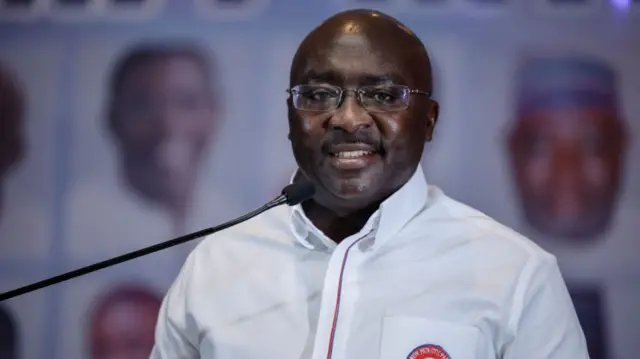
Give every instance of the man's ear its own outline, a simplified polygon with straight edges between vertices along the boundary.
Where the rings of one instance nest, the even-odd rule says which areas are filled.
[[[438,120],[439,112],[439,104],[436,100],[431,100],[431,103],[428,114],[428,119],[426,123],[425,131],[426,135],[426,142],[430,142],[432,139],[435,126]]]

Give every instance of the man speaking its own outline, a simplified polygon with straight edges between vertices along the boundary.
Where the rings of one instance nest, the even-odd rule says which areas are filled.
[[[411,30],[385,14],[369,10],[351,10],[332,16],[305,38],[295,56],[291,67],[288,105],[291,144],[299,169],[291,181],[308,180],[316,185],[316,197],[299,206],[275,208],[247,222],[216,234],[201,243],[190,255],[163,302],[157,324],[153,359],[195,358],[344,359],[365,358],[460,359],[588,359],[585,340],[555,258],[521,236],[480,213],[446,196],[441,190],[426,183],[419,165],[425,142],[431,140],[438,115],[438,104],[430,98],[432,83],[430,59],[422,43]]]

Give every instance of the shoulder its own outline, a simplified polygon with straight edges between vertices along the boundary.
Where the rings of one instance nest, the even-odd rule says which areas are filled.
[[[552,256],[537,244],[525,236],[506,226],[482,212],[450,197],[437,187],[430,187],[428,205],[422,216],[425,221],[434,222],[437,227],[453,232],[473,245],[477,245],[481,248],[499,250],[527,256],[552,258]]]
[[[527,237],[500,223],[482,212],[449,197],[438,188],[432,187],[429,192],[429,204],[424,212],[417,220],[423,222],[422,228],[429,228],[429,232],[440,234],[433,239],[440,251],[450,251],[465,261],[466,266],[479,276],[494,275],[496,279],[501,279],[514,285],[525,282],[527,277],[540,270],[547,270],[558,266],[555,256],[543,249]]]
[[[270,283],[291,268],[292,259],[302,246],[297,246],[288,226],[289,208],[282,206],[268,211],[237,225],[205,237],[189,254],[174,285],[180,296],[186,300],[186,306],[205,322],[223,322],[235,314],[225,309],[236,307],[238,298],[245,298],[247,291],[266,283]],[[212,306],[222,310],[211,310]]]
[[[238,270],[242,268],[255,268],[264,267],[265,263],[275,261],[280,257],[289,255],[295,248],[294,241],[290,231],[288,223],[289,209],[284,206],[272,209],[244,222],[205,237],[191,252],[188,260],[193,262],[198,271],[206,273],[209,278],[218,278],[222,280],[229,275],[238,275]]]

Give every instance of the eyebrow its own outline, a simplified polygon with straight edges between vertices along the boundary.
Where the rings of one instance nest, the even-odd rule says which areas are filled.
[[[397,84],[402,85],[407,84],[403,77],[398,74],[392,73],[387,73],[385,74],[378,74],[376,75],[372,74],[368,74],[361,77],[360,81],[359,81],[361,85],[370,85],[393,84]]]
[[[300,77],[299,83],[328,83],[335,84],[345,82],[345,76],[335,71],[321,71],[309,70]],[[384,73],[382,74],[364,74],[358,75],[358,84],[368,86],[372,85],[395,84],[399,84],[403,85],[406,84],[406,80],[400,75],[396,73]]]
[[[321,71],[321,72],[313,70],[309,70],[303,74],[300,78],[299,83],[315,83],[319,82],[324,83],[336,83],[340,82],[345,78],[334,71]]]

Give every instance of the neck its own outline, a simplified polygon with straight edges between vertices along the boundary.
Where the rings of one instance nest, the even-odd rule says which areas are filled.
[[[337,243],[354,234],[359,232],[373,214],[379,207],[380,201],[361,209],[348,212],[336,211],[320,204],[314,200],[303,202],[302,206],[306,216],[312,223],[328,237]]]
[[[313,199],[302,203],[302,207],[306,216],[314,225],[318,229],[335,242],[339,243],[346,238],[357,233],[362,229],[369,219],[379,208],[382,203],[398,189],[391,190],[377,200],[372,202],[362,202],[355,200],[346,200],[337,198],[333,195],[324,191],[318,187],[316,195]],[[299,169],[295,174],[293,180],[294,183],[301,181],[304,176]]]

